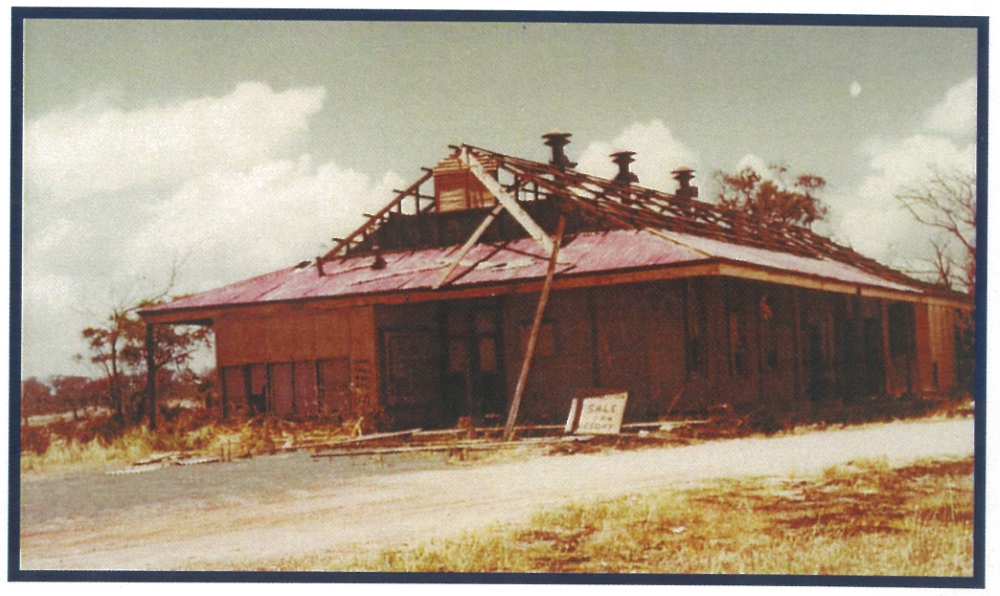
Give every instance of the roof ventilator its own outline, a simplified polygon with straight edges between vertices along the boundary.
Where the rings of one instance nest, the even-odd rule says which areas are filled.
[[[672,172],[674,178],[678,183],[678,189],[675,195],[678,199],[687,200],[691,200],[698,197],[698,187],[689,184],[694,177],[694,170],[690,168],[682,166]]]
[[[373,247],[374,253],[374,260],[371,266],[372,270],[381,270],[386,268],[387,264],[385,260],[382,256],[380,251],[380,247],[376,245]]]
[[[636,160],[632,157],[637,153],[633,151],[621,151],[611,154],[612,160],[619,168],[619,172],[612,182],[626,186],[633,184],[638,184],[639,180],[637,175],[629,170],[629,165]]]
[[[570,143],[569,138],[573,134],[562,132],[550,132],[542,135],[546,145],[552,148],[552,156],[549,163],[562,171],[568,168],[575,168],[578,164],[569,160],[564,151],[564,147]]]

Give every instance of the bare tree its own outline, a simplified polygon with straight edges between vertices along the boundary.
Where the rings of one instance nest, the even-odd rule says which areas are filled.
[[[928,178],[919,183],[905,187],[895,196],[917,221],[935,230],[936,234],[930,241],[935,255],[926,261],[931,269],[926,272],[934,276],[936,282],[950,289],[958,289],[972,294],[975,288],[976,270],[976,183],[974,175],[955,169],[943,169],[933,166]]]

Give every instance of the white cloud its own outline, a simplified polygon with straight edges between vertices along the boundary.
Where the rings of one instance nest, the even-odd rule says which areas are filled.
[[[855,194],[830,197],[830,219],[835,239],[849,244],[862,253],[894,266],[911,269],[932,255],[931,242],[933,232],[915,220],[894,197],[907,187],[920,184],[936,169],[945,172],[954,170],[974,174],[976,169],[975,127],[976,123],[976,78],[971,78],[949,89],[942,101],[928,110],[920,131],[900,141],[869,140],[862,151],[868,159],[870,171]]]
[[[342,236],[361,223],[362,214],[381,207],[405,181],[390,172],[378,180],[331,163],[315,164],[310,156],[295,152],[294,144],[308,127],[308,118],[322,108],[325,91],[314,87],[277,93],[260,83],[244,83],[224,97],[202,99],[132,111],[90,106],[45,115],[26,124],[23,256],[23,373],[44,376],[56,373],[87,373],[87,368],[73,362],[72,355],[86,351],[79,332],[84,326],[98,324],[111,304],[154,294],[163,288],[174,264],[183,260],[175,292],[205,290],[324,254],[333,236]]]
[[[736,163],[735,171],[738,172],[749,167],[759,174],[771,178],[772,168],[763,158],[754,154],[746,154]]]
[[[899,267],[911,267],[916,261],[930,257],[930,231],[914,219],[894,197],[904,188],[920,183],[936,168],[975,173],[975,144],[959,145],[950,139],[933,135],[917,134],[896,143],[871,143],[864,149],[869,159],[870,173],[853,196],[838,196],[830,197],[832,223],[838,240],[846,242],[865,255]]]
[[[72,356],[76,353],[82,353],[86,347],[79,334],[85,326],[95,324],[100,321],[89,319],[79,306],[83,297],[78,281],[71,276],[50,274],[26,269],[22,285],[22,324],[21,343],[22,369],[24,376],[48,376],[57,372],[61,374],[85,374],[89,371],[85,366],[73,363]]]
[[[972,136],[976,131],[977,99],[977,79],[973,77],[949,89],[943,101],[932,108],[927,112],[924,122],[925,130],[953,135]]]
[[[40,198],[77,199],[160,181],[176,181],[220,168],[247,167],[270,157],[294,135],[307,129],[307,119],[322,107],[325,91],[321,88],[299,88],[277,93],[265,84],[252,82],[240,84],[231,94],[218,98],[209,97],[130,111],[107,106],[85,106],[49,113],[26,123],[24,137],[24,176],[27,190]]]
[[[591,143],[581,155],[577,169],[590,174],[607,178],[613,178],[617,172],[617,166],[612,163],[609,156],[613,152],[627,150],[636,152],[635,161],[631,168],[638,176],[640,185],[670,192],[676,191],[676,184],[670,172],[683,165],[697,170],[699,160],[695,152],[675,138],[672,133],[662,120],[657,119],[647,123],[636,123],[630,126],[611,142],[600,141]]]
[[[186,256],[183,284],[191,290],[201,290],[294,264],[321,254],[330,248],[332,237],[347,234],[363,222],[362,213],[378,209],[392,197],[392,189],[404,186],[405,181],[391,172],[374,184],[366,175],[330,163],[314,166],[308,154],[296,160],[282,160],[262,164],[246,172],[215,172],[189,181],[173,195],[155,208],[153,216],[141,233],[136,236],[132,253],[138,256],[129,263],[136,272],[168,268],[169,259]]]

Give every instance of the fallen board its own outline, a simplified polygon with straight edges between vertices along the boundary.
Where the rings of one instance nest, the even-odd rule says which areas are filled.
[[[583,442],[591,440],[593,436],[573,436],[554,439],[539,438],[511,442],[503,441],[478,442],[472,441],[436,445],[408,446],[389,448],[354,449],[312,454],[312,458],[326,458],[368,455],[377,455],[422,452],[461,451],[482,451],[533,445],[540,445],[573,442]]]

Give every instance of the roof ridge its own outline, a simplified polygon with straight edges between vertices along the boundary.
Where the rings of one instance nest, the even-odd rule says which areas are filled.
[[[535,182],[542,176],[552,177],[548,188],[553,195],[583,201],[597,208],[614,211],[617,220],[637,229],[653,228],[711,238],[743,245],[843,263],[889,280],[916,286],[926,290],[943,291],[938,285],[917,279],[834,241],[810,228],[793,224],[755,222],[741,212],[723,206],[689,198],[681,199],[664,191],[635,184],[623,185],[587,173],[523,158],[506,155],[476,146],[464,144],[469,150],[499,161],[501,168],[528,176]],[[586,198],[574,193],[573,187],[594,195]],[[586,184],[595,185],[597,189],[587,188]],[[626,215],[625,210],[634,212]]]

